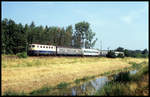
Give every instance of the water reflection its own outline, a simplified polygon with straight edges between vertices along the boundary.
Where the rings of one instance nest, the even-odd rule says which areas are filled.
[[[97,90],[101,89],[104,85],[106,83],[111,80],[108,78],[110,77],[105,76],[104,77],[100,77],[90,81],[86,82],[79,86],[76,86],[71,89],[72,93],[72,96],[79,95],[93,95]],[[137,70],[131,70],[128,72],[124,72],[126,76],[127,74],[130,75],[138,73],[137,72]],[[113,76],[116,77],[114,79],[118,77],[118,76],[122,74],[122,72]]]
[[[105,76],[101,77],[85,82],[81,85],[77,85],[73,87],[68,88],[59,90],[57,91],[59,92],[55,93],[54,94],[63,95],[65,96],[66,95],[74,96],[79,95],[94,95],[97,90],[101,89],[104,85],[105,84],[110,81],[112,80],[112,79],[117,81],[117,80],[121,81],[128,80],[128,76],[132,74],[136,74],[137,72],[137,70],[132,70],[128,72],[122,72],[118,74],[110,76]]]
[[[74,88],[72,88],[72,96],[74,96],[78,93],[76,93],[76,89]]]
[[[108,78],[109,77],[99,77],[101,78],[97,78],[88,82],[86,82],[80,86],[76,86],[72,88],[72,94],[73,96],[83,94],[91,95],[95,93],[98,89],[102,88],[105,83],[109,81]]]
[[[130,73],[132,75],[137,73],[137,70],[131,70]]]

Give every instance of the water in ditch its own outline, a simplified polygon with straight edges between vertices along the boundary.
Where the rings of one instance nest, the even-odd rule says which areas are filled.
[[[121,73],[117,74],[110,77],[106,76],[99,77],[83,83],[84,84],[74,86],[70,88],[62,89],[58,89],[58,91],[54,93],[51,94],[55,95],[61,95],[66,96],[70,95],[71,96],[86,95],[94,95],[97,91],[98,90],[102,88],[106,83],[112,80],[112,77],[114,78],[118,76],[118,75]],[[137,70],[132,70],[128,72],[130,75],[136,74]]]

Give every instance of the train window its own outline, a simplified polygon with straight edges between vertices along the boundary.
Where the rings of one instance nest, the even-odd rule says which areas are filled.
[[[48,48],[48,46],[45,47]]]
[[[45,46],[42,47],[45,48]]]
[[[42,46],[39,47],[42,48]]]
[[[53,49],[53,47],[50,48]]]
[[[39,48],[39,46],[36,47]]]
[[[49,48],[50,50],[50,45]]]
[[[32,47],[35,47],[35,45],[32,45]]]

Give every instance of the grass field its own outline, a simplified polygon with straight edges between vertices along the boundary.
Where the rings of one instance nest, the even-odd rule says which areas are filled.
[[[16,57],[6,56],[7,55],[2,55],[2,94],[6,91],[12,90],[15,91],[20,92],[24,91],[26,93],[40,88],[44,86],[55,86],[62,82],[72,82],[78,79],[82,78],[86,76],[92,76],[102,74],[102,73],[114,70],[123,69],[123,68],[131,66],[130,62],[134,62],[139,63],[144,61],[148,62],[148,59],[140,58],[122,58],[124,59],[118,58],[112,59],[108,58],[88,57],[29,57],[24,59],[20,59]]]

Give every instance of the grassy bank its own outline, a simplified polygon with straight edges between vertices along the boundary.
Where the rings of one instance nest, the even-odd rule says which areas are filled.
[[[146,62],[142,62],[141,64],[131,63],[133,64],[132,67],[133,68],[139,71],[134,75],[130,75],[129,72],[125,72],[121,74],[115,79],[110,82],[106,83],[102,89],[99,89],[95,95],[104,96],[148,96],[149,94],[149,77],[148,62],[146,65]]]
[[[89,57],[29,57],[25,59],[20,59],[16,57],[12,57],[2,56],[2,94],[7,92],[11,90],[15,93],[17,90],[17,94],[21,93],[24,94],[29,94],[35,90],[35,91],[41,89],[45,91],[48,90],[46,86],[50,86],[51,88],[55,87],[61,83],[60,87],[64,85],[65,85],[65,83],[79,83],[83,81],[85,81],[90,78],[93,78],[100,75],[101,74],[105,75],[116,70],[119,70],[130,66],[133,65],[128,63],[130,62],[134,62],[139,63],[144,61],[148,62],[148,59],[138,58],[139,59],[133,58],[123,58],[125,59],[117,58],[116,59]],[[62,82],[65,82],[63,85]],[[45,87],[44,88],[44,89],[41,88]]]

